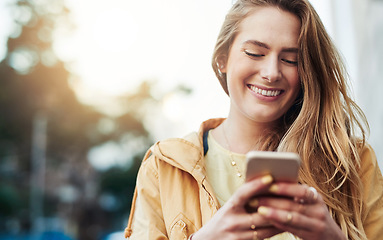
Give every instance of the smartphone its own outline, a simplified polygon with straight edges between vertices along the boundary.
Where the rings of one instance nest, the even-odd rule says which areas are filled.
[[[250,151],[246,156],[247,161],[246,174],[246,181],[253,179],[253,178],[269,174],[273,177],[275,181],[298,182],[298,174],[301,162],[300,156],[298,154],[290,152],[282,152],[260,151]]]

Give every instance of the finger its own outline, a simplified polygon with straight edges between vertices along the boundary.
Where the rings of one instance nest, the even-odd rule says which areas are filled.
[[[310,190],[305,193],[307,193],[306,196],[308,196],[309,200],[309,201],[316,202],[318,200],[319,196],[319,194],[317,190],[313,187],[309,187],[308,190]]]
[[[270,192],[277,195],[294,198],[294,200],[300,203],[310,204],[314,204],[320,202],[324,201],[323,200],[321,196],[317,191],[315,188],[307,186],[307,185],[288,183],[274,183],[269,189]]]
[[[258,213],[255,213],[251,214],[238,214],[236,218],[235,222],[233,225],[233,229],[240,230],[256,230],[262,228],[272,227],[273,226],[269,221],[259,214]]]
[[[273,181],[273,179],[270,174],[259,178],[256,178],[250,181],[243,184],[234,194],[229,200],[228,202],[228,206],[231,206],[232,209],[237,210],[239,209],[237,208],[243,209],[247,202],[253,197],[265,192]]]
[[[317,211],[310,205],[308,205],[295,201],[290,198],[286,198],[266,197],[262,197],[257,199],[257,201],[251,201],[254,206],[255,202],[260,206],[264,206],[288,211],[292,211],[309,216],[310,216],[314,215]]]
[[[270,220],[273,225],[284,230],[293,228],[296,232],[297,229],[307,231],[311,231],[317,227],[320,222],[318,219],[300,214],[296,212],[292,212],[284,210],[269,208],[271,207],[265,207],[261,206],[258,210],[259,214]]]
[[[295,197],[295,201],[302,203],[308,204],[309,203],[316,203],[318,202],[319,194],[315,188],[314,187],[310,187],[306,185],[302,185],[304,188],[304,192],[303,196],[297,196]]]

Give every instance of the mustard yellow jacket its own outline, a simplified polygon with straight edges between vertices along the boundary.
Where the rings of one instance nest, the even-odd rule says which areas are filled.
[[[181,139],[176,138],[158,142],[151,147],[144,158],[137,177],[137,184],[127,228],[125,230],[125,237],[130,237],[135,229],[131,227],[135,217],[142,218],[147,224],[148,228],[144,237],[138,237],[134,239],[141,240],[179,240],[186,239],[210,220],[220,207],[219,203],[210,184],[206,179],[206,173],[204,166],[203,134],[209,129],[213,129],[222,123],[223,119],[211,119],[201,124],[199,132],[193,133]],[[367,235],[370,240],[383,239],[383,179],[373,150],[367,145],[361,152],[362,164],[360,173],[364,186],[363,192],[364,202],[362,218]],[[138,195],[139,204],[145,215],[135,216],[136,201]]]

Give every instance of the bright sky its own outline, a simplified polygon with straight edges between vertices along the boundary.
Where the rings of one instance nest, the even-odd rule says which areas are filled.
[[[158,90],[162,91],[178,84],[183,83],[195,89],[202,82],[209,82],[206,87],[216,85],[210,63],[213,46],[225,13],[230,6],[230,2],[225,3],[221,0],[195,0],[191,1],[169,0],[159,1],[155,0],[141,1],[109,0],[67,0],[72,11],[73,19],[77,26],[74,34],[66,36],[61,33],[57,33],[56,51],[62,59],[69,61],[75,61],[74,68],[81,78],[81,82],[75,87],[83,102],[97,102],[97,96],[104,95],[117,95],[133,89],[143,80],[154,79],[159,82]]]

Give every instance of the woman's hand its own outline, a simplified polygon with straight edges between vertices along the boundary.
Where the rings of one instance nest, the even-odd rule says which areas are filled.
[[[221,209],[214,215],[212,219],[197,232],[193,235],[192,240],[214,240],[218,239],[223,240],[233,240],[237,239],[246,240],[256,240],[270,237],[283,231],[273,226],[261,215],[257,213],[249,213],[244,209],[251,199],[264,193],[268,190],[273,180],[271,176],[268,175],[260,178],[257,178],[242,185]]]
[[[258,205],[259,203],[258,213],[263,216],[278,229],[289,232],[305,240],[327,239],[338,240],[346,240],[345,236],[339,227],[330,215],[328,210],[321,196],[314,188],[299,184],[287,183],[275,183],[270,187],[269,191],[276,195],[277,195],[289,198],[283,198],[267,197],[258,199]]]

